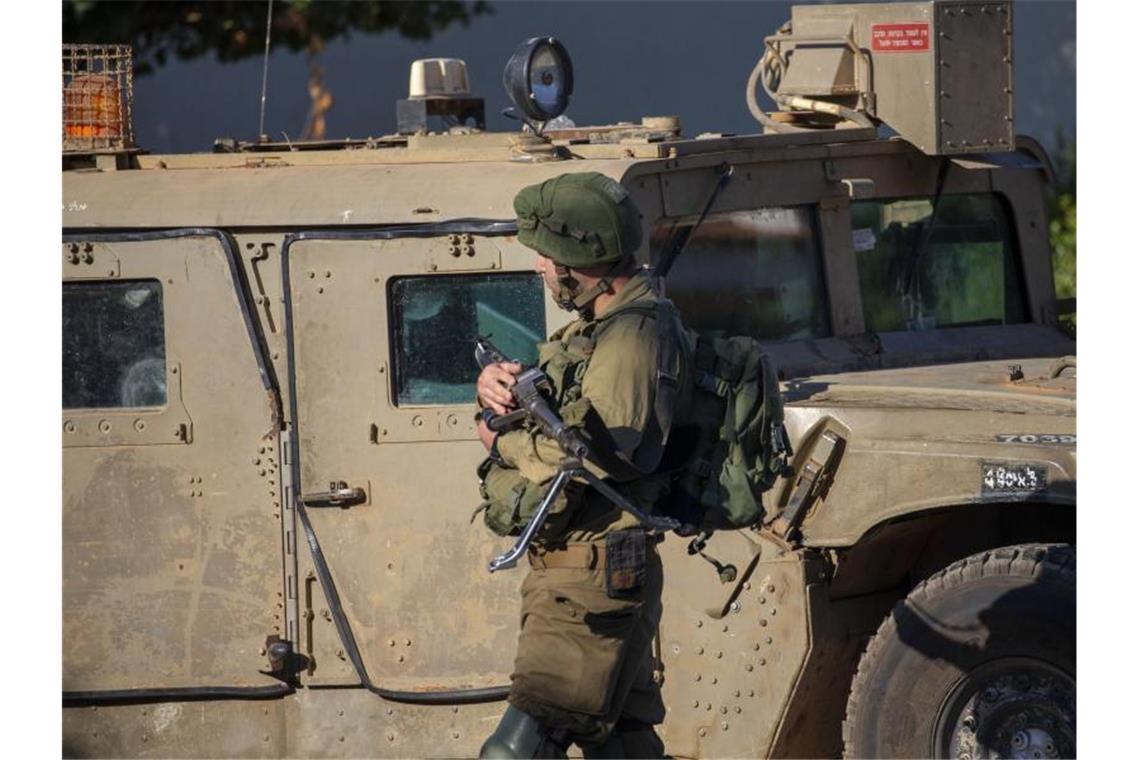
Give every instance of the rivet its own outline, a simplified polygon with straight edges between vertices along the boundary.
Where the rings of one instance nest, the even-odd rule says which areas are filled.
[[[101,420],[98,427],[101,433],[106,434],[111,431],[112,427],[109,421],[105,420]]]
[[[260,469],[258,474],[263,477],[266,475],[266,471],[263,467],[262,469]]]
[[[338,740],[343,743],[345,741],[345,737],[344,736],[340,736]]]
[[[755,695],[755,691],[753,690],[749,690],[748,695],[750,697],[754,697]]]
[[[108,276],[114,276],[115,274],[115,270],[113,269],[109,269],[107,272]]]
[[[703,737],[707,735],[706,729],[703,728],[699,729],[698,734],[699,736]]]
[[[460,255],[458,247],[454,245],[448,245],[448,252],[451,256],[456,257]]]
[[[252,462],[255,466],[260,464],[261,462],[260,458],[256,457],[252,458]]]
[[[453,706],[452,709],[453,714],[458,714],[459,710],[458,706]]]
[[[716,658],[719,659],[723,658],[723,653],[722,651],[718,651],[716,654]]]
[[[702,680],[702,675],[698,672],[695,676],[694,680],[698,682]]]
[[[332,273],[330,272],[332,271],[326,271],[325,274],[325,278],[331,278]]]
[[[714,685],[718,684],[718,679],[717,677],[713,677],[711,681],[712,684]]]
[[[739,613],[741,608],[739,601],[735,601],[731,603],[730,608],[734,613]]]
[[[264,736],[263,734],[263,742],[267,742],[271,739],[270,738],[269,734],[265,734]]]
[[[338,712],[338,716],[343,716],[344,714],[344,713],[343,709],[339,709]]]
[[[722,627],[722,632],[726,632],[727,633],[729,629],[728,625],[727,624]]]
[[[336,655],[338,659],[344,660],[345,658],[345,654],[343,649],[338,648],[336,651]]]
[[[696,622],[696,627],[701,628],[699,627],[703,627],[703,621],[699,619]]]
[[[759,663],[760,666],[765,666],[766,664],[766,659],[764,658],[760,658]]]
[[[389,647],[393,647],[397,644],[396,643],[394,639],[389,639],[388,642]]]
[[[386,737],[389,742],[394,741],[395,737],[394,733],[390,732],[386,733]]]
[[[71,420],[64,422],[64,428],[65,432],[70,433],[74,433],[76,430],[75,424]]]
[[[418,415],[413,417],[412,422],[415,427],[422,427],[424,423],[424,419]]]
[[[397,660],[402,663],[403,662],[405,661],[405,656],[401,654],[401,655],[398,656]]]
[[[454,731],[452,734],[452,735],[454,739],[458,739],[460,737],[460,733],[458,731]]]
[[[386,714],[390,716],[394,714],[394,709],[390,707],[386,709]]]
[[[324,288],[319,286],[317,290],[318,294],[323,294],[324,290]]]
[[[699,708],[700,704],[699,700],[695,700],[693,706],[695,708]]]
[[[410,646],[412,643],[411,639],[405,639],[404,641],[404,645],[406,646]]]
[[[760,645],[759,643],[755,643],[753,646],[754,651],[759,651],[760,649]]]
[[[703,655],[704,653],[704,648],[702,647],[698,647],[697,650],[697,654],[699,655]]]
[[[430,271],[436,271],[438,267],[435,263],[431,263],[429,267]]]
[[[774,607],[770,609],[770,615],[773,616],[777,613],[777,608]]]
[[[711,703],[707,703],[705,706],[706,711],[711,711],[712,709],[712,705]]]
[[[308,278],[312,279],[316,277],[316,273],[311,271],[310,270],[307,274]]]
[[[739,705],[734,708],[734,712],[738,714],[742,713],[742,709]]]
[[[171,368],[171,373],[174,374],[178,374],[179,370],[177,366]]]
[[[767,588],[768,593],[774,593],[776,589],[774,585],[769,585]]]
[[[743,589],[746,590],[750,590],[751,586],[750,582],[745,582],[743,585]]]
[[[767,636],[769,637],[766,637],[766,642],[767,644],[771,644],[772,642],[773,641],[771,636]]]
[[[726,706],[722,706],[720,710],[721,714],[727,714],[727,708]]]
[[[760,626],[763,626],[761,627],[767,626],[768,622],[767,619],[761,618],[759,621]]]
[[[754,668],[752,664],[747,664],[745,667],[746,671],[751,672],[752,672]]]
[[[722,722],[721,725],[722,730],[727,731],[730,725],[726,722]]]

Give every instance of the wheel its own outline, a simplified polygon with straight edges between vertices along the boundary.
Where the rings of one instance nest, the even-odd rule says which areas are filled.
[[[892,610],[869,643],[853,680],[843,730],[846,758],[908,757],[971,758],[1009,757],[1018,758],[1076,757],[1076,558],[1073,546],[1028,544],[987,551],[959,561],[925,580]]]

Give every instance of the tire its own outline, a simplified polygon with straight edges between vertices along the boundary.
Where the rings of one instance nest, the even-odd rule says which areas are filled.
[[[1076,757],[1076,553],[1071,545],[1024,544],[980,553],[955,563],[925,580],[892,610],[868,644],[852,683],[843,730],[846,758],[910,757],[971,758],[982,757]]]

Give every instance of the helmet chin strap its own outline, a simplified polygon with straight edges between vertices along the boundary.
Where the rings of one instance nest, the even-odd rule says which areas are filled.
[[[555,263],[555,270],[559,287],[556,300],[560,308],[569,311],[577,311],[588,320],[593,314],[592,303],[600,294],[613,292],[611,277],[614,272],[622,262],[618,261],[613,263],[606,273],[595,285],[583,291],[580,283],[573,275],[569,267],[559,263]]]

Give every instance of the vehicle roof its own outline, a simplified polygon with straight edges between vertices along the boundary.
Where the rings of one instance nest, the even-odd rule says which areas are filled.
[[[705,166],[725,161],[738,163],[919,152],[900,139],[875,139],[870,130],[854,129],[778,135],[710,136],[694,139],[653,140],[642,136],[606,143],[566,140],[547,141],[521,133],[478,133],[466,135],[413,135],[395,143],[390,140],[294,145],[292,150],[275,145],[234,152],[133,156],[127,169],[80,168],[63,171],[63,224],[64,228],[275,227],[315,227],[430,223],[467,218],[513,219],[512,199],[518,188],[569,171],[597,171],[620,181],[637,165],[638,174],[659,169]],[[953,160],[968,168],[993,168],[991,156],[959,156]]]

